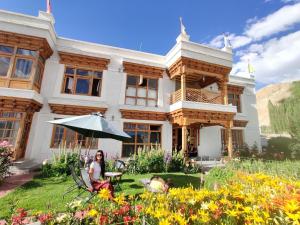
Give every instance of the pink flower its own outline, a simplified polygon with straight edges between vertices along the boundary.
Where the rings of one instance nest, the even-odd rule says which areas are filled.
[[[7,222],[4,220],[0,220],[0,225],[7,225]]]
[[[87,214],[87,211],[79,211],[75,212],[74,218],[75,217],[77,219],[81,220],[85,218]]]

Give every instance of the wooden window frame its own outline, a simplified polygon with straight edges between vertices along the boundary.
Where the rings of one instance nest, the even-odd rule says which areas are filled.
[[[232,104],[232,105],[237,107],[237,112],[240,113],[242,112],[241,103],[241,96],[240,94],[236,94],[236,93],[229,92],[228,95],[228,104]],[[231,94],[233,95],[233,98],[229,98],[230,93]],[[229,101],[232,100],[232,102]]]
[[[155,101],[155,106],[153,107],[158,107],[158,91],[159,87],[158,78],[147,77],[143,77],[143,79],[147,79],[146,93],[146,97],[138,97],[138,88],[142,88],[136,81],[136,84],[134,85],[128,85],[128,78],[129,76],[133,76],[137,78],[137,80],[138,82],[139,77],[139,76],[132,74],[128,74],[126,78],[126,82],[125,99],[125,104],[127,104],[127,99],[133,99],[135,100],[135,104],[133,105],[137,105],[138,99],[144,99],[146,103],[145,106],[148,106],[148,101],[150,100]],[[135,89],[135,96],[127,96],[127,89],[130,87],[134,87]],[[149,89],[152,90],[156,90],[156,98],[150,98],[148,97],[148,93]],[[149,87],[149,79],[157,81],[156,82],[156,89],[150,88]],[[154,106],[150,106],[148,107],[152,107]],[[129,103],[128,105],[130,105]],[[143,106],[142,104],[141,106]]]
[[[7,84],[9,88],[9,85],[10,81],[17,81],[26,82],[26,81],[31,83],[31,88],[29,89],[33,89],[39,92],[40,92],[40,88],[42,83],[44,69],[45,59],[44,62],[40,62],[40,58],[41,57],[42,57],[39,50],[28,48],[24,48],[20,46],[16,45],[12,45],[3,43],[0,43],[0,45],[10,47],[14,48],[13,49],[13,53],[8,53],[0,52],[0,56],[6,57],[10,57],[10,62],[8,70],[6,76],[0,76],[0,79],[4,79],[7,80]],[[30,74],[28,77],[24,78],[14,77],[17,61],[19,59],[31,60],[32,62]],[[35,56],[18,54],[17,51],[19,49],[25,49],[31,51],[35,51],[36,55]],[[40,63],[41,69],[41,79],[39,79],[39,82],[35,82],[36,71],[38,62],[39,63]]]
[[[122,157],[126,157],[128,156],[124,156],[124,145],[129,145],[134,146],[134,153],[137,154],[138,150],[138,146],[142,146],[141,145],[150,147],[154,145],[158,145],[161,146],[162,142],[162,124],[141,123],[130,122],[124,122],[123,127],[124,132],[128,131],[136,133],[135,134],[135,138],[134,142],[129,143],[127,142],[123,142],[122,147],[122,151],[121,155]],[[148,142],[146,143],[138,143],[137,140],[137,132],[147,132],[148,134]],[[160,134],[159,139],[160,139],[160,143],[150,143],[151,133],[155,133],[155,132]],[[137,128],[139,125],[143,125],[141,126],[147,125],[149,129],[145,130],[139,129]],[[126,124],[130,124],[135,126],[135,128],[133,129],[127,129],[125,128]],[[159,126],[159,130],[155,131],[150,129],[151,126]]]
[[[14,132],[16,132],[16,137],[14,138],[12,138],[12,140],[17,141],[19,129],[20,129],[21,123],[23,117],[23,113],[19,112],[0,112],[0,121],[19,122],[17,123],[19,123],[18,130]],[[4,113],[12,113],[14,114],[13,117],[3,117],[2,114]],[[4,131],[9,130],[14,130],[12,129],[7,129],[3,128],[5,129],[0,129]],[[18,117],[16,117],[16,114],[20,114],[20,116]],[[11,144],[16,145],[16,143],[9,143]],[[1,141],[2,139],[2,137],[0,137]],[[5,140],[4,138],[3,140]]]
[[[103,78],[103,70],[99,70],[97,69],[79,66],[69,65],[65,65],[63,80],[63,84],[62,86],[61,93],[65,94],[76,95],[88,96],[95,97],[101,97],[102,88]],[[76,92],[77,81],[78,79],[89,80],[89,90],[87,94],[77,93]],[[94,72],[100,72],[102,73],[102,77],[100,78],[94,75],[90,75],[86,76],[77,75],[77,70],[79,69],[80,71],[80,69],[89,71]],[[93,83],[94,80],[99,80],[100,83],[101,81],[101,85],[99,87],[99,96],[96,96],[92,95],[92,91]],[[65,92],[66,86],[66,82],[68,77],[72,77],[73,76],[73,82],[72,89],[72,93],[67,93]],[[74,71],[73,75],[71,74],[67,74],[66,72],[67,68],[70,68],[74,70]]]
[[[94,140],[98,140],[94,143],[95,145],[94,147],[93,143],[93,139],[89,137],[85,137],[85,145],[84,145],[81,147],[88,148],[90,143],[91,145],[91,149],[96,149],[98,148],[99,140],[97,139]],[[57,124],[53,125],[51,141],[50,146],[50,148],[55,148],[53,149],[59,148],[59,144],[57,147],[54,142],[55,140],[56,132],[56,128],[60,125],[55,125]],[[69,129],[69,131],[73,132],[75,136],[73,144],[72,142],[71,145],[73,148],[75,144],[81,144],[78,142],[83,140],[77,138],[82,134],[80,134],[74,131]],[[63,128],[63,134],[62,139],[60,143],[66,142],[67,129],[69,128],[63,127],[61,125],[61,128]],[[69,145],[65,146],[68,147],[69,147]],[[84,139],[84,136],[83,137]]]
[[[238,148],[242,148],[245,143],[244,129],[232,129],[232,142],[233,148],[240,149]],[[221,129],[221,143],[223,148],[226,149],[228,144],[227,143],[228,136],[227,129],[223,129],[225,128]],[[236,140],[239,139],[239,132],[241,132],[241,134],[240,136],[242,140]],[[238,143],[239,142],[241,143]]]

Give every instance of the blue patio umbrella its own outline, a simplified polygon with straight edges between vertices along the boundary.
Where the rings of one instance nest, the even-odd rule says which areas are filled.
[[[103,116],[101,113],[91,113],[93,114],[72,117],[61,119],[51,121],[47,121],[50,123],[55,124],[66,127],[83,135],[86,137],[99,138],[108,138],[117,140],[121,141],[125,141],[131,139],[131,137],[126,133],[113,127]]]

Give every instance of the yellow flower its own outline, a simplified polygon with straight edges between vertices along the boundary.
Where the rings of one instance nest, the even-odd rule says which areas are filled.
[[[123,193],[118,196],[119,197],[114,198],[114,200],[118,205],[122,205],[126,203],[125,198],[125,197],[124,193]]]
[[[98,212],[97,210],[93,209],[92,209],[88,212],[88,216],[93,217],[97,216]]]
[[[300,222],[300,212],[299,212],[295,214],[289,213],[287,211],[286,215],[287,213],[288,218],[294,221],[299,223],[300,224],[299,220]]]
[[[99,197],[99,198],[107,200],[109,199],[111,195],[110,196],[110,191],[109,190],[104,188],[105,189],[101,189],[98,195]]]
[[[171,225],[171,224],[168,219],[162,219],[161,221],[160,219],[159,225]]]
[[[284,207],[284,211],[287,212],[294,212],[300,209],[300,205],[299,205],[298,201],[297,201],[294,199],[290,200]]]

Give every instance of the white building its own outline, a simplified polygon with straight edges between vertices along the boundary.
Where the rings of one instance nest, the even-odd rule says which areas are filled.
[[[40,12],[38,17],[29,16],[0,10],[0,140],[9,140],[14,146],[16,159],[24,158],[39,161],[49,158],[62,141],[66,141],[68,145],[78,141],[85,145],[88,140],[62,127],[55,127],[46,121],[69,116],[100,112],[116,127],[125,131],[133,137],[131,144],[103,138],[92,144],[94,149],[103,149],[109,157],[126,157],[137,150],[138,146],[148,146],[156,143],[169,152],[175,149],[194,150],[198,156],[219,157],[224,149],[228,149],[229,154],[245,142],[250,146],[256,144],[260,150],[260,142],[254,85],[254,78],[243,78],[229,75],[232,65],[232,54],[230,46],[226,46],[221,50],[190,42],[182,24],[182,30],[173,48],[165,55],[159,55],[76,40],[72,40],[60,37],[55,33],[54,20],[51,14]]]

